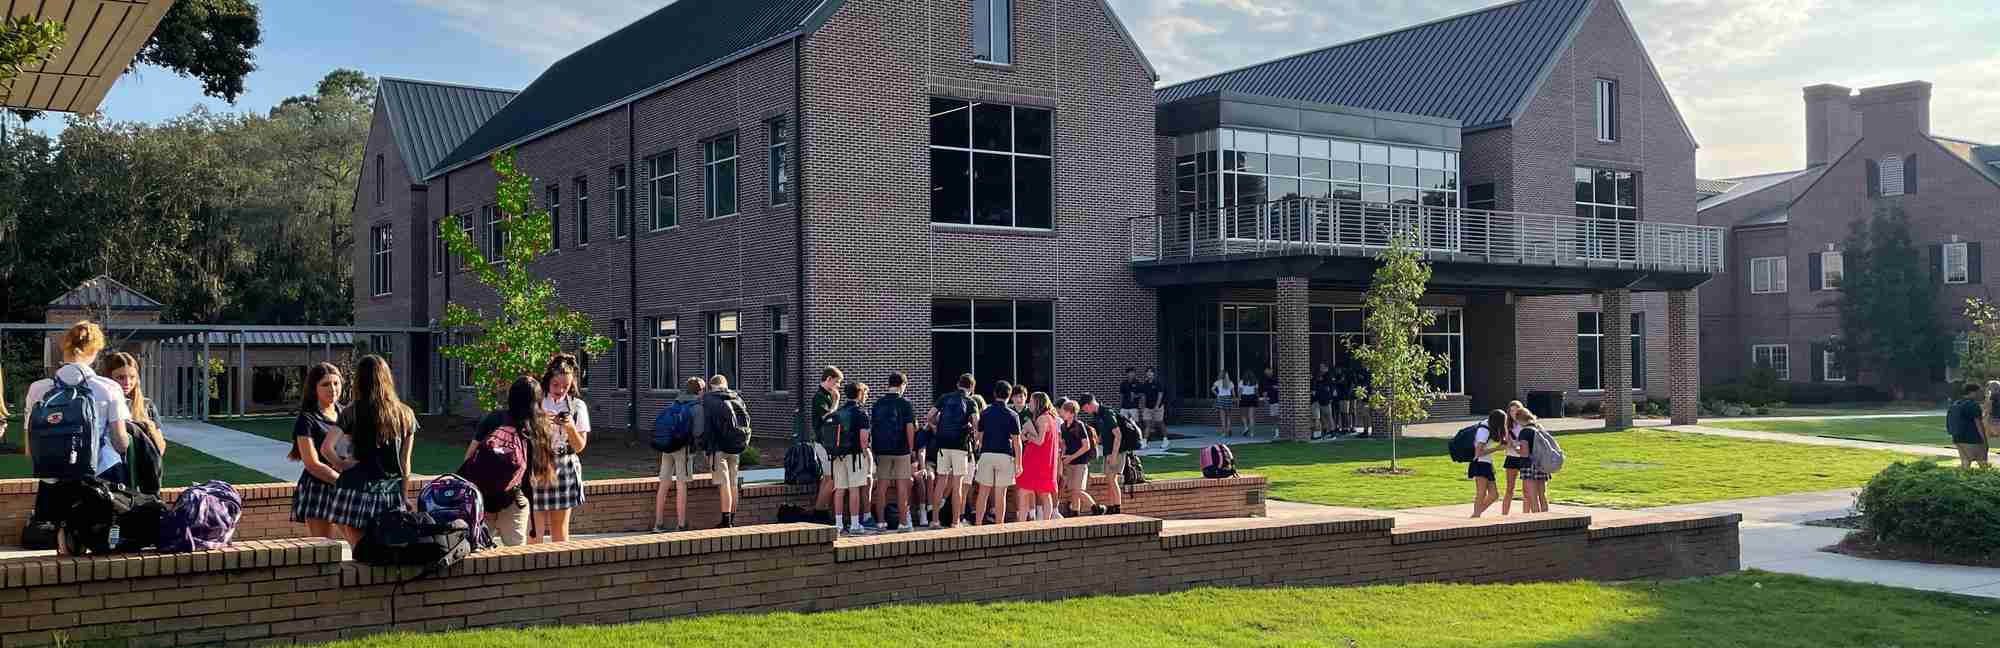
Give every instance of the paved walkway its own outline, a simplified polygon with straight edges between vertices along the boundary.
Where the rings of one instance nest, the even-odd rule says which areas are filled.
[[[1909,444],[1900,444],[1787,433],[1741,430],[1696,425],[1664,427],[1669,430],[1745,439],[1813,445],[1889,451],[1920,455],[1957,458],[1956,450],[1949,448]]]
[[[301,465],[285,459],[290,448],[285,443],[251,433],[188,419],[161,418],[162,430],[170,445],[185,446],[268,475],[276,481],[297,481],[302,469]]]

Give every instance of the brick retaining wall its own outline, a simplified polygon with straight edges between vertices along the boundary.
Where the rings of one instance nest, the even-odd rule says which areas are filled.
[[[1129,514],[837,540],[830,526],[789,524],[619,537],[493,550],[468,558],[442,575],[394,588],[412,569],[371,567],[341,560],[341,543],[319,540],[248,541],[224,549],[190,554],[21,559],[0,562],[0,646],[38,646],[64,640],[124,646],[323,641],[395,630],[436,631],[470,627],[613,623],[723,612],[816,611],[892,603],[1051,599],[1079,595],[1160,592],[1203,586],[1333,585],[1437,581],[1486,582],[1690,577],[1735,571],[1739,565],[1738,515],[1671,514],[1593,524],[1587,515],[1540,514],[1516,517],[1445,521],[1395,528],[1390,518],[1360,515],[1214,521],[1167,528],[1158,520]],[[1498,542],[1515,548],[1503,564],[1485,550]]]

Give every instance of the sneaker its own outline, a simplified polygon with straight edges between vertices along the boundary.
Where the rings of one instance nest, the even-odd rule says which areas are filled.
[[[1106,515],[1109,511],[1109,507],[1105,505],[1099,504],[1093,506],[1091,510],[1091,515]]]
[[[1163,452],[1171,449],[1171,440],[1162,440],[1160,448]]]

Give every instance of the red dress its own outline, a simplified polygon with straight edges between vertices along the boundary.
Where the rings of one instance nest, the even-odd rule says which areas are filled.
[[[1035,424],[1042,432],[1043,438],[1039,444],[1024,440],[1021,472],[1016,481],[1018,487],[1031,492],[1052,494],[1057,491],[1056,466],[1061,441],[1058,420],[1052,415],[1046,413],[1036,417]]]

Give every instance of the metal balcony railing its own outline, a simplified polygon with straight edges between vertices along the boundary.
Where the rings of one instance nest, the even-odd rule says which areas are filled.
[[[1397,234],[1407,234],[1431,260],[1526,265],[1620,268],[1705,273],[1724,272],[1724,231],[1718,227],[1632,221],[1323,198],[1292,198],[1271,202],[1134,218],[1128,222],[1132,262],[1183,261],[1237,255],[1361,255],[1387,247]]]

